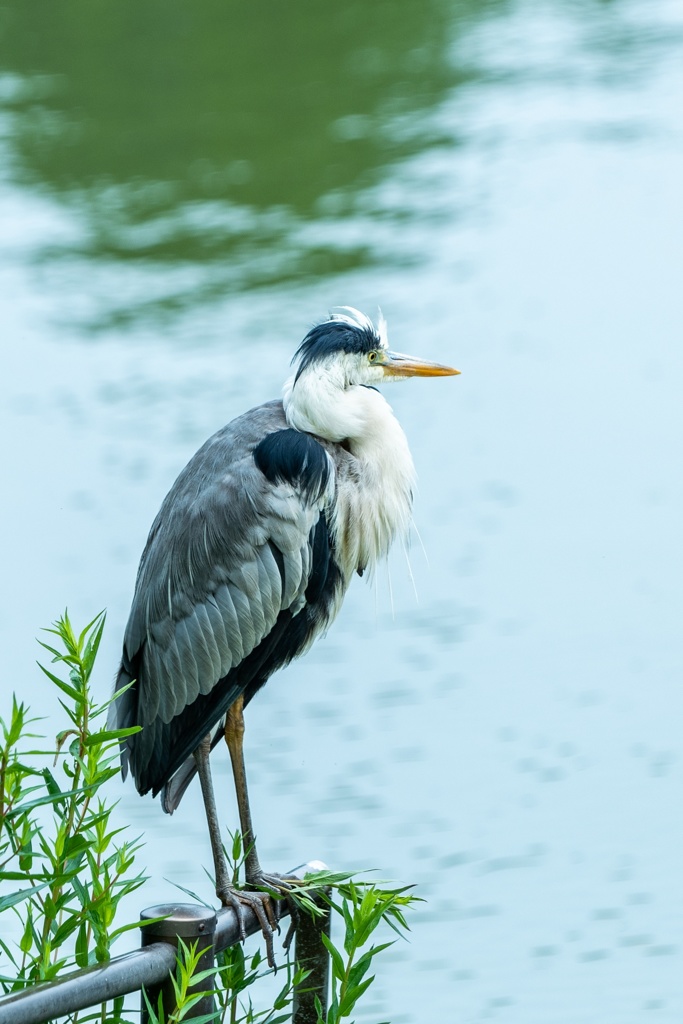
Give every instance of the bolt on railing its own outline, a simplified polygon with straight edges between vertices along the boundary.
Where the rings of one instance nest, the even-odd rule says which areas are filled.
[[[0,1024],[41,1024],[80,1010],[144,989],[151,1005],[156,1006],[159,992],[167,1011],[175,1007],[175,994],[171,980],[176,968],[180,939],[186,944],[197,942],[202,952],[198,971],[213,968],[215,955],[240,941],[240,930],[237,915],[232,908],[223,908],[217,912],[203,905],[178,903],[147,908],[141,915],[142,943],[141,948],[112,959],[108,963],[85,968],[50,982],[46,982],[0,997]],[[318,1017],[314,1006],[316,994],[326,1012],[329,986],[329,955],[322,940],[322,934],[329,934],[329,910],[323,917],[314,919],[302,912],[297,915],[295,935],[295,959],[310,972],[302,987],[294,990],[292,1016],[293,1024],[314,1024]],[[201,999],[187,1011],[183,1019],[188,1021],[213,1012],[213,996]],[[260,932],[259,922],[251,909],[245,908],[244,923],[247,936]],[[289,874],[302,876],[307,872],[325,868],[320,862],[313,862]],[[285,901],[278,901],[275,905],[279,919],[290,913]],[[143,1022],[147,1017],[144,997],[142,1003]]]

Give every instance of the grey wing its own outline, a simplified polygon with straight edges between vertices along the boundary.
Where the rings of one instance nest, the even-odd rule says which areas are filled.
[[[285,610],[293,617],[303,608],[314,567],[316,528],[334,489],[334,465],[322,447],[306,434],[304,463],[291,455],[298,437],[290,439],[280,402],[254,409],[212,437],[189,463],[168,494],[153,525],[138,573],[135,595],[126,632],[117,689],[136,681],[112,707],[110,723],[119,727],[139,724],[143,729],[125,744],[123,763],[130,766],[140,792],[158,792],[249,683],[240,667],[255,663],[258,651]],[[264,438],[284,438],[275,455],[264,446]]]

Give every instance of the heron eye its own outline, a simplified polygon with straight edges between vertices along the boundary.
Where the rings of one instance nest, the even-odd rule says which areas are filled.
[[[368,355],[368,359],[371,363],[376,361],[378,357],[378,353],[375,351],[371,351]]]

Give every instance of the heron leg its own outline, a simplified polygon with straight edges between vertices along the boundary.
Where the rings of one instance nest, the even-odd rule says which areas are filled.
[[[225,727],[225,738],[231,758],[243,842],[245,853],[245,871],[246,879],[249,884],[260,884],[263,876],[256,849],[249,801],[243,749],[244,727],[243,698],[239,697],[227,712]]]
[[[244,893],[237,889],[230,879],[223,849],[210,767],[211,737],[209,733],[194,751],[205,807],[214,863],[217,895],[223,905],[233,907],[237,917],[242,941],[246,938],[244,915],[244,906],[250,907],[258,919],[265,940],[269,967],[275,967],[272,934],[278,927],[270,898],[265,893]]]
[[[256,849],[254,833],[251,816],[243,751],[244,726],[243,707],[243,698],[239,697],[226,713],[225,738],[230,754],[235,784],[242,836],[245,852],[245,873],[247,884],[256,888],[266,888],[283,895],[290,909],[291,920],[295,921],[297,912],[295,904],[287,895],[298,880],[293,878],[289,879],[277,874],[264,872],[261,868]],[[268,893],[253,893],[263,898],[263,906],[274,928],[277,926],[273,903]],[[285,949],[290,944],[292,932],[290,927],[285,942]]]
[[[201,742],[194,752],[205,808],[214,864],[217,896],[223,900],[222,894],[233,888],[230,881],[222,844],[209,758],[211,747],[211,737],[209,733]]]

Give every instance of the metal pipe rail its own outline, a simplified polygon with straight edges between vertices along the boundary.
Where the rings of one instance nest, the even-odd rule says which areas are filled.
[[[215,954],[236,944],[241,938],[236,912],[231,908],[222,908],[217,912],[206,906],[195,904],[168,904],[149,908],[141,913],[142,947],[114,958],[105,964],[91,966],[50,982],[46,982],[0,997],[0,1024],[41,1024],[145,988],[152,1005],[156,1005],[157,996],[161,991],[166,1007],[172,1009],[173,990],[170,979],[175,970],[180,938],[187,944],[196,942],[203,953],[198,969],[205,970],[213,966]],[[329,973],[329,956],[322,942],[321,932],[329,932],[329,914],[320,922],[302,914],[297,921],[295,935],[297,959],[313,971],[303,993],[294,992],[293,1021],[297,1024],[306,1024],[317,1019],[312,1014],[315,994],[326,1008]],[[196,1003],[184,1019],[188,1020],[212,1012],[213,1000],[209,997]],[[260,932],[260,926],[254,912],[245,907],[244,922],[247,936]],[[279,920],[290,912],[285,901],[278,901],[274,906]],[[322,864],[314,862],[297,871],[321,870]],[[152,921],[160,917],[165,919],[148,925],[145,921]],[[146,1015],[143,1002],[143,1020]]]

